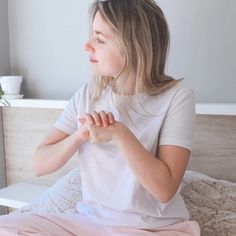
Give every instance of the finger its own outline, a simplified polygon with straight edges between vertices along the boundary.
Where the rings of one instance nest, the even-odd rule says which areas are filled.
[[[114,115],[110,112],[107,113],[108,117],[109,123],[112,124],[115,122]]]
[[[102,124],[102,121],[100,115],[95,111],[94,110],[91,114],[94,120],[96,125],[99,126],[103,125]]]
[[[87,113],[84,115],[84,117],[89,124],[94,124],[95,122],[95,121],[92,116],[91,114]]]
[[[79,122],[83,124],[86,122],[86,118],[82,117],[77,119],[79,120]]]
[[[101,111],[100,113],[99,111],[100,118],[101,116],[102,124],[105,128],[106,127],[107,127],[109,123],[108,116],[105,111]]]

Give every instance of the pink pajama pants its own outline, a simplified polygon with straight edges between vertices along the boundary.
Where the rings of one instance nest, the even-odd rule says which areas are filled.
[[[113,227],[103,226],[97,225],[90,221],[85,217],[81,215],[75,214],[44,214],[26,213],[21,214],[15,214],[0,216],[0,236],[14,236],[18,235],[27,236],[31,235],[36,236],[200,236],[200,230],[197,222],[193,221],[187,221],[163,227],[160,227],[154,230],[145,230],[133,228],[121,227]]]

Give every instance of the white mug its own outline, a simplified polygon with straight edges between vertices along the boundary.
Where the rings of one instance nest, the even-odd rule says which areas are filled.
[[[1,87],[5,95],[13,95],[20,94],[20,90],[22,81],[22,76],[2,76],[1,78],[0,76],[0,81]]]

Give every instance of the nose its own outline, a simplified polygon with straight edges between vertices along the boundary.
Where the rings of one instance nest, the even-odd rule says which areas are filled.
[[[95,49],[93,45],[92,44],[92,40],[91,39],[87,41],[84,46],[85,50],[89,52],[95,52]]]

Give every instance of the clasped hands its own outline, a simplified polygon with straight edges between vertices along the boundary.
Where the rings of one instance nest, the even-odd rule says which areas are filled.
[[[111,112],[107,112],[103,111],[99,112],[94,111],[91,113],[87,113],[82,117],[79,118],[79,122],[81,123],[81,131],[82,137],[85,141],[90,140],[91,143],[102,143],[110,141],[113,139],[113,136],[117,129],[117,127],[121,125],[121,123],[116,121],[115,120],[113,115]]]

